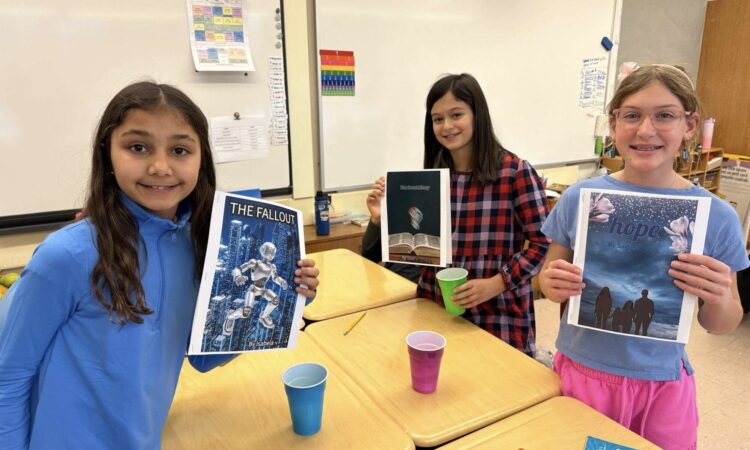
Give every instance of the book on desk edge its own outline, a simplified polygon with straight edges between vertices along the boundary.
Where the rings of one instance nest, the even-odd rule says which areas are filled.
[[[449,169],[427,169],[414,171],[389,171],[386,175],[386,188],[381,204],[381,240],[383,261],[394,262],[445,267],[451,262],[452,255],[450,188]]]
[[[629,447],[619,444],[591,436],[587,436],[585,444],[584,450],[636,450],[635,448]]]
[[[582,268],[585,287],[581,294],[570,298],[567,321],[573,325],[622,336],[687,343],[697,298],[676,287],[667,272],[679,253],[691,253],[702,254],[706,233],[711,197],[659,195],[612,190],[583,188],[580,192],[577,229],[573,263]]]
[[[304,238],[301,212],[274,202],[216,191],[214,199],[207,249],[194,317],[188,354],[208,354],[233,353],[295,347],[306,299],[295,291],[294,272],[297,267],[296,262],[305,256]]]

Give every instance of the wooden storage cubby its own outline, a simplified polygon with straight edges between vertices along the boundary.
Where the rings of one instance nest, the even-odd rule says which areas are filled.
[[[720,162],[724,152],[723,148],[709,148],[707,149],[702,149],[692,154],[690,158],[686,161],[679,159],[677,160],[678,172],[685,178],[694,183],[702,186],[706,189],[712,192],[717,192],[720,185],[720,177],[721,163],[712,168],[708,166],[711,160],[718,158]]]
[[[722,158],[724,151],[722,148],[711,148],[695,151],[688,160],[683,160],[678,157],[675,161],[677,169],[679,174],[693,183],[701,185],[706,189],[714,193],[718,191],[720,184],[720,177],[721,163],[709,170],[708,165],[711,160],[715,158]],[[612,158],[604,156],[600,164],[611,172],[617,172],[622,166],[622,159],[618,156]]]

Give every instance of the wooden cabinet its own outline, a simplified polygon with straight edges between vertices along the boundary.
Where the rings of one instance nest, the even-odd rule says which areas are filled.
[[[317,236],[314,225],[308,225],[304,227],[306,253],[312,253],[341,248],[346,248],[360,255],[362,240],[366,227],[350,224],[337,224],[330,226],[330,234],[325,236]]]
[[[747,106],[750,102],[750,32],[750,0],[715,0],[707,2],[705,24],[703,33],[697,84],[697,92],[703,103],[705,115],[714,117],[716,121],[713,137],[713,145],[723,148],[729,153],[750,156],[750,110]]]

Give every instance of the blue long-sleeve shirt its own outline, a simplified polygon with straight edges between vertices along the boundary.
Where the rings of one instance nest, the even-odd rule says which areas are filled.
[[[189,211],[181,206],[176,223],[152,215],[123,195],[122,199],[137,221],[143,241],[139,253],[145,298],[153,314],[143,316],[144,324],[127,323],[123,326],[111,319],[91,291],[91,272],[98,258],[94,228],[88,220],[77,222],[51,234],[39,247],[9,294],[11,303],[4,326],[0,326],[0,449],[126,448],[131,450],[160,448],[160,436],[174,393],[188,342],[197,294],[194,272],[194,251],[190,240]],[[190,361],[204,371],[232,357],[223,355],[218,357],[203,357]]]

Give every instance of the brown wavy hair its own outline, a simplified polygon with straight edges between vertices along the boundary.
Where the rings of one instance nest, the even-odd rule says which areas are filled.
[[[129,85],[116,94],[107,106],[98,124],[93,141],[92,167],[84,213],[94,226],[99,257],[91,275],[91,284],[94,295],[109,313],[110,321],[116,314],[118,323],[122,325],[129,321],[139,324],[143,323],[143,316],[154,312],[147,304],[140,278],[139,245],[142,241],[136,221],[120,199],[120,189],[116,181],[111,160],[111,137],[114,130],[121,125],[127,113],[135,109],[151,111],[166,107],[178,113],[193,129],[199,138],[201,159],[197,185],[193,191],[186,199],[192,210],[190,222],[192,243],[195,253],[195,278],[199,280],[205,255],[213,197],[216,183],[215,172],[210,146],[207,120],[196,104],[185,94],[173,86],[145,81]]]
[[[426,110],[424,132],[424,168],[454,168],[452,157],[438,141],[434,133],[431,114],[434,104],[449,92],[458,100],[465,102],[471,109],[474,118],[473,129],[472,178],[482,185],[493,182],[497,179],[502,160],[506,153],[511,153],[501,145],[494,131],[486,99],[478,82],[472,75],[466,73],[444,75],[432,85],[426,100]]]

